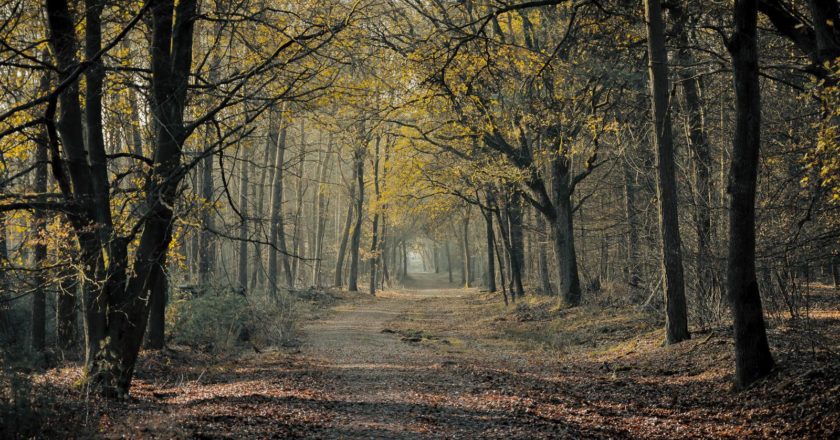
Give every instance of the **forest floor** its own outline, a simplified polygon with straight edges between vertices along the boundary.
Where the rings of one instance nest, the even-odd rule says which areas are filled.
[[[470,289],[454,289],[439,276],[416,273],[405,289],[381,292],[375,298],[364,294],[348,295],[304,322],[299,348],[264,351],[218,360],[206,354],[178,348],[143,356],[129,402],[89,401],[63,407],[64,418],[46,422],[44,435],[67,436],[82,423],[90,436],[110,438],[523,438],[838,438],[840,434],[840,293],[827,288],[816,289],[814,305],[806,324],[777,324],[769,332],[778,366],[769,378],[742,392],[732,392],[733,354],[729,329],[696,332],[690,342],[662,348],[660,323],[635,307],[607,307],[596,300],[575,309],[561,309],[553,298],[531,297],[505,308],[500,297]],[[79,397],[72,385],[72,371],[52,370],[41,381],[55,393]]]

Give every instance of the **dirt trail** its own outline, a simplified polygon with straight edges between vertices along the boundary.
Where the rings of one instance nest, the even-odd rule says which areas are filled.
[[[499,365],[506,357],[481,348],[464,333],[440,330],[458,327],[453,310],[462,310],[480,294],[475,290],[455,289],[440,275],[415,273],[404,289],[379,292],[375,298],[364,295],[342,302],[304,325],[300,352],[278,351],[251,355],[222,364],[190,365],[181,372],[167,372],[167,377],[178,376],[177,383],[148,370],[133,388],[134,403],[103,408],[99,431],[112,438],[314,438],[322,439],[553,438],[570,436],[567,427],[530,411],[533,402],[506,387],[507,380],[488,369],[488,365]],[[406,332],[406,322],[424,332]]]
[[[837,369],[828,364],[815,371],[812,356],[800,367],[790,366],[771,381],[747,393],[732,393],[728,382],[732,363],[729,339],[714,334],[672,347],[659,347],[658,338],[650,335],[640,343],[634,334],[621,350],[578,356],[559,349],[546,349],[532,338],[534,331],[555,321],[529,318],[530,322],[520,322],[519,307],[487,313],[498,298],[469,289],[453,289],[444,276],[415,274],[406,289],[381,292],[375,297],[351,294],[304,325],[300,349],[262,352],[223,361],[191,351],[172,351],[147,358],[132,389],[132,402],[104,402],[95,411],[79,408],[99,435],[111,438],[231,438],[402,439],[676,438],[834,438],[840,430],[836,422]],[[581,326],[615,329],[582,317],[606,312],[574,309],[559,318]],[[785,415],[804,412],[814,419],[804,424],[791,424]],[[594,347],[593,334],[608,334],[598,330],[582,339]],[[812,399],[802,401],[800,390],[807,390]]]
[[[433,274],[415,274],[405,290],[381,292],[377,298],[337,307],[329,318],[314,321],[305,327],[306,337],[302,347],[303,353],[321,373],[320,381],[334,385],[331,393],[335,404],[330,406],[335,416],[329,428],[319,433],[315,437],[358,438],[472,438],[489,435],[500,426],[518,424],[513,414],[506,411],[490,412],[470,401],[470,393],[484,386],[468,376],[453,373],[469,360],[446,339],[433,335],[397,333],[391,330],[391,324],[410,314],[433,315],[444,304],[454,305],[475,291],[453,288],[442,278]],[[525,435],[530,429],[520,431],[523,437],[534,437],[535,433]],[[508,437],[516,430],[504,429]],[[447,314],[444,307],[440,314]]]

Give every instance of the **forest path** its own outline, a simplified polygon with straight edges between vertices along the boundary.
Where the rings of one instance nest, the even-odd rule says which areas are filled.
[[[412,274],[404,289],[379,292],[377,297],[335,307],[331,316],[310,322],[304,329],[305,337],[301,353],[308,358],[319,373],[319,381],[331,384],[331,422],[314,436],[320,438],[469,438],[501,436],[509,437],[517,432],[524,438],[533,438],[540,435],[528,428],[526,420],[519,420],[509,411],[494,411],[481,404],[473,392],[486,387],[464,371],[456,372],[462,363],[473,362],[465,351],[444,337],[427,331],[429,320],[445,320],[465,304],[465,300],[478,294],[475,290],[455,289],[446,279],[446,275],[426,274]],[[421,317],[416,323],[420,328],[393,330],[391,324],[404,324],[408,316]],[[484,362],[491,361],[493,356],[484,352]]]
[[[165,374],[146,368],[133,387],[134,402],[110,408],[111,415],[99,420],[100,430],[109,438],[315,438],[319,439],[558,438],[580,438],[580,428],[569,430],[570,422],[536,412],[532,395],[549,387],[554,395],[557,384],[542,378],[516,376],[526,364],[532,372],[550,360],[542,357],[532,358],[489,342],[483,325],[477,325],[475,307],[485,306],[487,299],[476,289],[454,288],[446,274],[412,274],[404,288],[378,292],[375,297],[361,293],[349,296],[303,325],[299,351],[280,350],[249,354],[224,362],[206,364],[182,360],[172,365],[184,365]],[[147,364],[170,364],[165,356]]]
[[[772,381],[747,393],[731,393],[732,349],[725,330],[675,346],[660,347],[661,331],[650,331],[646,340],[624,334],[642,323],[593,306],[557,310],[553,319],[538,316],[539,308],[526,302],[503,308],[499,295],[454,287],[445,275],[413,274],[405,288],[378,292],[375,297],[363,293],[342,295],[342,299],[303,324],[300,349],[269,350],[220,360],[194,351],[169,350],[146,357],[132,391],[132,402],[103,402],[95,412],[80,411],[105,438],[193,438],[438,439],[643,438],[647,439],[696,438],[835,438],[821,434],[799,435],[801,429],[786,416],[802,409],[793,397],[810,386],[821,388],[811,406],[817,420],[813,433],[840,432],[836,428],[836,385],[817,384],[822,379],[835,377],[836,365],[813,371],[814,357],[803,358],[802,366],[782,371],[776,387]]]

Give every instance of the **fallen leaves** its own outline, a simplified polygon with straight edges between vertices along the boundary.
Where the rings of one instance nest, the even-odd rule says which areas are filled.
[[[544,317],[538,322],[495,318],[486,303],[460,289],[415,297],[409,292],[389,292],[386,299],[363,298],[340,302],[334,312],[309,323],[300,350],[271,351],[221,359],[183,347],[142,354],[131,402],[114,402],[86,398],[83,390],[73,386],[80,374],[77,368],[55,369],[37,378],[36,385],[53,398],[56,418],[46,424],[54,435],[59,432],[113,438],[579,438],[831,438],[840,434],[840,365],[836,356],[840,322],[822,322],[821,333],[835,336],[827,350],[803,350],[808,335],[783,326],[769,332],[779,366],[770,378],[741,393],[731,392],[732,348],[727,329],[718,329],[676,346],[660,347],[657,333],[633,330],[639,321],[623,320],[618,309],[608,332],[599,332],[603,348],[572,347],[558,352],[537,344],[522,344],[524,335],[510,336],[504,327],[536,324],[554,327],[561,318],[569,328],[584,328],[575,320],[588,318],[579,311]],[[465,349],[455,353],[441,340],[457,340]],[[64,431],[56,430],[60,422],[69,427]]]

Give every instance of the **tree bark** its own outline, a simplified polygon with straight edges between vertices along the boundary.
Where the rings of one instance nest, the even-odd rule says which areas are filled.
[[[696,287],[699,304],[707,304],[714,272],[710,249],[712,225],[711,208],[711,178],[712,164],[711,149],[705,131],[705,115],[701,100],[702,80],[690,66],[694,66],[694,60],[688,48],[690,44],[688,16],[680,3],[671,8],[677,32],[677,42],[681,47],[678,53],[679,60],[684,67],[679,70],[680,83],[684,95],[688,129],[688,142],[693,154],[695,186],[694,197],[695,211],[694,216],[697,239],[697,256],[696,260],[697,274]]]
[[[214,189],[213,168],[213,155],[207,154],[202,160],[201,199],[204,204],[201,219],[202,228],[200,236],[199,259],[198,263],[199,283],[200,289],[205,293],[209,286],[214,263],[215,252],[213,231],[215,227],[214,224],[213,193]],[[205,132],[206,139],[212,136],[209,127]]]
[[[660,0],[645,0],[648,40],[650,89],[652,98],[657,165],[660,230],[662,241],[662,255],[666,311],[666,344],[678,343],[691,338],[688,331],[680,232],[679,227],[673,140],[670,112],[667,54],[665,46],[664,28]]]
[[[148,298],[155,283],[154,266],[163,264],[172,236],[173,213],[170,207],[174,206],[181,175],[180,171],[181,150],[187,134],[183,122],[187,85],[192,59],[192,36],[196,5],[195,0],[182,0],[176,6],[172,0],[161,0],[152,4],[151,72],[153,105],[151,119],[155,121],[155,153],[150,174],[143,189],[146,209],[139,238],[129,269],[128,238],[115,234],[110,216],[111,209],[101,125],[101,85],[96,84],[102,71],[94,65],[87,73],[86,112],[87,124],[81,124],[78,81],[74,81],[60,94],[61,115],[57,128],[65,151],[67,176],[57,149],[53,146],[53,173],[65,198],[79,203],[79,209],[68,215],[79,244],[83,272],[86,339],[86,376],[100,393],[114,396],[127,394],[148,319]],[[60,80],[65,80],[76,66],[75,20],[69,11],[66,0],[47,0],[46,5],[50,34],[49,41],[55,55]],[[89,60],[100,50],[101,31],[99,17],[101,2],[88,1],[86,11],[86,53]],[[48,124],[51,146],[59,145],[53,126]],[[89,130],[87,137],[82,132],[82,126]],[[99,126],[99,133],[90,132]]]
[[[314,265],[313,270],[312,285],[317,288],[321,287],[321,269],[323,261],[323,243],[326,226],[328,204],[326,198],[326,176],[329,165],[332,152],[332,133],[328,142],[328,146],[318,174],[318,186],[316,195],[315,208],[316,212],[315,217],[316,224],[314,254]]]
[[[510,246],[512,285],[512,296],[519,298],[524,297],[523,279],[524,273],[524,243],[522,221],[522,207],[520,201],[520,197],[517,193],[512,192],[506,201],[505,206],[506,218],[509,226],[508,228],[510,236]]]
[[[369,293],[375,296],[377,277],[377,265],[380,251],[379,244],[379,219],[380,215],[379,210],[380,195],[379,178],[379,172],[380,160],[379,156],[380,146],[380,137],[377,136],[375,143],[373,166],[373,176],[375,203],[373,220],[372,221],[372,234],[371,251],[370,270]]]
[[[490,200],[487,201],[488,208],[482,208],[482,212],[485,222],[486,229],[487,259],[486,284],[488,292],[494,292],[497,290],[496,283],[495,258],[495,237],[493,225],[493,218],[490,206],[492,206]],[[488,199],[492,196],[488,195]]]
[[[736,102],[736,124],[730,175],[729,248],[727,266],[727,290],[733,316],[734,326],[736,365],[736,381],[739,387],[745,387],[769,373],[774,364],[767,339],[762,304],[755,271],[755,201],[760,145],[761,102],[760,97],[757,34],[757,0],[736,0],[734,8],[735,32],[730,43],[734,71]]]
[[[536,237],[539,241],[537,248],[538,256],[538,267],[541,289],[543,294],[548,295],[553,295],[550,282],[549,269],[546,245],[547,238],[545,237],[546,233],[546,228],[544,219],[542,214],[536,211],[535,216],[535,225],[537,232]]]
[[[559,293],[565,305],[569,307],[574,307],[580,304],[582,293],[579,276],[576,250],[575,246],[573,217],[574,211],[571,199],[575,184],[570,172],[570,160],[564,156],[558,156],[550,162],[551,190],[550,194],[552,210],[542,212],[552,230],[552,242],[554,254],[558,264],[559,278]]]
[[[336,259],[336,266],[334,276],[334,287],[338,288],[343,287],[343,270],[350,233],[352,225],[354,208],[353,201],[355,200],[356,184],[355,182],[357,169],[354,166],[353,177],[350,187],[348,202],[347,212]]]
[[[248,162],[244,160],[240,162],[241,170],[240,170],[239,193],[239,210],[242,217],[239,230],[239,250],[238,273],[238,288],[245,296],[248,291],[248,261],[249,215],[248,202],[249,174],[249,166]]]
[[[402,259],[403,275],[403,279],[407,279],[408,278],[408,274],[407,245],[405,240],[403,240],[402,243]]]
[[[278,291],[277,261],[279,252],[285,278],[287,289],[293,289],[293,280],[285,240],[285,231],[283,217],[283,171],[285,163],[285,155],[287,132],[287,128],[281,118],[279,132],[275,141],[276,152],[272,186],[273,190],[271,202],[269,241],[272,246],[269,251],[268,268],[269,295],[275,299],[279,298]]]
[[[32,335],[31,346],[37,352],[44,352],[46,343],[46,297],[47,277],[45,272],[47,263],[47,221],[48,213],[42,209],[36,209],[33,214],[33,223],[36,239],[33,251],[35,275],[35,290],[32,297],[31,331]],[[48,172],[47,168],[49,140],[45,131],[38,134],[36,145],[35,163],[34,190],[36,194],[46,194],[48,189]],[[6,254],[6,215],[1,215],[0,220],[0,240],[4,258]],[[56,320],[56,326],[59,336],[58,343],[62,344],[61,334],[72,329],[65,320]],[[40,88],[41,92],[45,93],[49,90],[50,84],[49,74],[44,74],[41,79]],[[60,291],[57,306],[63,305]],[[73,334],[65,334],[66,337],[72,338]],[[1,264],[7,264],[5,257]],[[4,282],[3,291],[7,287]]]
[[[58,348],[66,352],[73,351],[78,349],[77,303],[78,289],[78,279],[77,274],[69,271],[63,275],[56,294],[56,340]]]
[[[302,229],[303,209],[303,205],[306,189],[304,175],[307,149],[305,137],[305,128],[303,119],[301,119],[300,128],[300,155],[298,165],[298,178],[296,190],[296,201],[294,220],[294,233],[292,243],[296,258],[292,262],[292,278],[295,285],[300,278],[300,265],[301,259],[305,257],[303,243],[304,242]]]
[[[470,251],[469,238],[469,209],[468,207],[462,218],[462,251],[463,255],[462,264],[463,264],[462,271],[464,283],[464,287],[468,288],[472,288],[472,259]]]
[[[364,148],[359,148],[355,149],[354,156],[355,175],[357,186],[357,195],[355,202],[356,219],[352,234],[350,245],[350,256],[351,258],[348,279],[348,290],[352,292],[358,291],[358,280],[359,268],[361,231],[364,214],[363,206],[364,200]]]
[[[155,283],[151,289],[151,299],[148,324],[148,330],[145,343],[145,348],[155,350],[163,349],[165,346],[165,316],[166,306],[168,299],[168,278],[164,265],[158,265],[153,268],[153,274],[151,278]]]
[[[272,125],[273,117],[270,113],[269,129],[262,163],[263,167],[260,174],[259,191],[257,198],[257,205],[254,217],[255,221],[255,227],[261,231],[265,231],[264,222],[264,208],[266,188],[266,178],[268,177],[269,184],[273,185],[274,179],[274,166],[276,159],[277,149],[275,143],[278,135],[278,131],[276,125]],[[260,285],[264,284],[266,273],[263,252],[263,247],[260,243],[256,242],[254,244],[255,260],[260,264],[255,264],[251,279],[251,284],[254,289]]]
[[[453,280],[453,274],[450,249],[449,246],[449,242],[447,239],[445,242],[445,252],[447,264],[448,278],[449,285],[450,284],[452,284]]]
[[[833,255],[830,263],[831,267],[833,282],[835,288],[840,288],[840,255],[836,254]]]
[[[85,335],[85,371],[92,371],[101,340],[105,338],[105,295],[101,295],[96,285],[102,274],[100,236],[89,227],[98,220],[94,201],[97,197],[93,185],[94,176],[88,161],[81,107],[79,101],[79,81],[73,81],[59,96],[60,115],[56,129],[61,138],[64,155],[64,159],[53,150],[51,160],[53,173],[65,198],[81,200],[79,210],[68,216],[76,233],[80,254],[78,261],[82,269],[80,279],[84,281],[82,298]],[[75,19],[68,9],[67,0],[51,0],[46,3],[50,45],[59,71],[57,80],[62,83],[77,65],[76,55],[78,47],[75,32]],[[91,21],[86,20],[87,33],[95,34],[99,19],[94,17]],[[55,146],[58,140],[50,134],[50,143]],[[97,42],[94,34],[88,40],[89,45]],[[90,92],[85,98],[91,99],[97,95]],[[96,88],[95,77],[92,86]],[[95,105],[90,113],[95,113]],[[68,176],[63,175],[66,168]],[[98,10],[92,6],[91,11]]]
[[[639,212],[636,206],[636,193],[637,189],[635,179],[629,164],[625,164],[624,169],[624,185],[625,207],[625,214],[627,225],[627,253],[626,274],[628,281],[632,285],[636,283],[640,276],[639,271],[640,249],[639,230]]]

